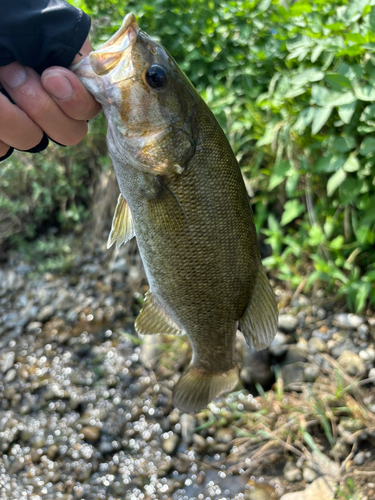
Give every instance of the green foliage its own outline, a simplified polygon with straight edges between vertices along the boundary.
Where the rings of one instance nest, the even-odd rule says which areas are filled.
[[[240,163],[253,197],[253,205],[257,229],[272,248],[272,256],[265,259],[266,266],[293,286],[304,284],[307,289],[313,285],[325,286],[345,296],[351,309],[359,311],[375,301],[375,140],[372,136],[375,126],[375,0],[258,1],[244,0],[160,0],[120,3],[113,0],[72,0],[73,4],[84,9],[93,17],[93,43],[96,47],[110,36],[119,26],[125,13],[134,11],[143,30],[161,40],[212,109],[223,127]],[[93,134],[91,144],[87,148],[87,156],[92,157]],[[47,200],[49,195],[44,191],[37,198]],[[96,133],[104,133],[99,125]],[[57,196],[51,189],[51,199]]]

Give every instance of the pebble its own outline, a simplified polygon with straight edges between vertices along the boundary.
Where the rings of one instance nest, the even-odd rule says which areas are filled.
[[[1,370],[3,374],[4,374],[13,367],[15,359],[15,353],[11,351],[7,353],[6,353],[5,357],[3,361]]]
[[[340,327],[338,328],[352,329],[356,329],[364,323],[364,318],[360,316],[350,313],[339,313],[334,315],[333,322],[334,325]]]
[[[292,462],[287,462],[285,466],[283,471],[285,479],[289,482],[297,482],[301,480],[302,478],[302,474],[300,469],[296,467],[294,463]]]
[[[181,431],[182,438],[183,442],[187,444],[187,445],[191,444],[193,435],[196,425],[195,417],[193,415],[184,413],[185,414],[182,414],[180,419]]]
[[[81,433],[83,434],[85,440],[93,442],[97,441],[99,439],[101,431],[99,427],[95,426],[86,426],[81,429]]]
[[[307,483],[311,483],[316,479],[318,475],[315,470],[309,467],[304,467],[303,470],[303,478]]]
[[[52,317],[55,312],[55,307],[52,305],[47,305],[42,308],[37,316],[38,321],[42,322],[42,323],[47,321]]]
[[[318,376],[320,371],[320,370],[319,366],[313,364],[305,366],[304,371],[304,378],[306,382],[314,382]]]
[[[163,451],[169,455],[173,455],[176,451],[180,442],[180,439],[178,435],[174,433],[173,433],[165,439],[162,440],[162,447]]]
[[[296,331],[298,324],[298,319],[297,317],[290,314],[281,314],[280,316],[279,314],[278,324],[278,328],[284,332],[288,333],[292,333]]]
[[[310,354],[314,354],[318,352],[326,352],[327,348],[327,346],[325,342],[319,338],[313,337],[308,341],[308,346]]]
[[[346,350],[338,357],[338,363],[341,368],[349,375],[353,377],[360,377],[364,375],[366,369],[364,364],[360,356],[350,351]]]
[[[375,384],[375,368],[371,368],[368,375],[369,378],[373,378],[374,380],[372,382],[374,386]]]
[[[333,500],[335,495],[334,489],[332,487],[329,481],[324,477],[320,477],[313,481],[305,490],[289,493],[283,495],[280,500]]]
[[[362,361],[367,362],[371,362],[375,361],[375,349],[372,347],[368,347],[368,348],[359,352],[359,355]]]
[[[359,452],[354,456],[353,461],[355,464],[356,465],[360,466],[364,464],[365,460],[365,454],[363,452]]]
[[[39,321],[33,321],[29,323],[28,323],[26,327],[26,331],[29,333],[33,334],[34,333],[38,333],[40,332],[42,327],[42,323]]]

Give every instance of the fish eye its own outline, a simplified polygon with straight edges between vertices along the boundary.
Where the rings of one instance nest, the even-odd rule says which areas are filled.
[[[145,73],[145,79],[148,86],[154,89],[160,89],[166,85],[168,79],[167,76],[167,72],[165,68],[159,65],[155,64],[147,69]]]

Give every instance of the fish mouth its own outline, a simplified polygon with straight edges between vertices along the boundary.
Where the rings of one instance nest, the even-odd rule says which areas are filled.
[[[111,38],[98,49],[92,52],[84,59],[70,68],[78,77],[86,83],[88,79],[101,77],[103,90],[115,84],[132,78],[134,70],[131,58],[131,51],[137,40],[140,31],[133,13],[126,15],[120,28]]]

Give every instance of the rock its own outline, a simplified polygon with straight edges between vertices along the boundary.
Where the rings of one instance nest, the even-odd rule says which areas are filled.
[[[125,258],[118,258],[114,263],[112,267],[112,272],[120,272],[126,274],[128,271],[128,266]]]
[[[324,477],[320,477],[312,482],[304,491],[301,491],[289,493],[283,495],[280,500],[333,500],[335,495],[334,489],[331,485],[329,481]]]
[[[303,470],[303,478],[307,483],[311,483],[316,479],[318,475],[315,470],[309,467],[304,467]]]
[[[326,352],[327,350],[327,346],[325,342],[319,338],[313,337],[308,341],[309,352],[312,354],[316,354],[318,352]]]
[[[369,378],[373,378],[374,380],[372,382],[374,386],[375,384],[375,368],[371,368],[368,375]]]
[[[349,452],[348,450],[348,446],[344,441],[343,439],[339,438],[335,444],[330,452],[330,456],[331,456],[336,460],[342,461],[343,460],[347,457]]]
[[[39,333],[41,332],[42,324],[42,323],[38,321],[34,321],[27,324],[26,329],[27,332],[32,334]]]
[[[364,341],[366,340],[369,333],[369,327],[367,324],[363,324],[359,326],[357,330],[359,338]]]
[[[328,344],[331,351],[331,353],[332,357],[337,358],[346,350],[350,351],[354,351],[355,350],[355,346],[353,342],[350,338],[347,338],[343,340],[338,342],[334,342],[333,347]]]
[[[231,442],[233,439],[233,433],[230,429],[223,427],[225,428],[220,428],[217,432],[215,436],[215,439],[217,443],[227,444]]]
[[[308,306],[310,302],[307,296],[303,295],[304,294],[299,294],[291,300],[291,306],[294,307],[304,307]]]
[[[285,479],[289,482],[297,482],[301,480],[302,478],[302,474],[300,470],[296,466],[293,462],[287,462],[285,466],[283,471]]]
[[[340,327],[338,328],[351,329],[356,329],[364,323],[364,318],[354,314],[349,313],[339,313],[334,315],[333,322],[334,325]]]
[[[345,350],[338,359],[338,363],[341,368],[349,375],[353,377],[360,377],[364,375],[366,369],[364,364],[359,355],[347,350]]]
[[[194,433],[195,427],[195,417],[192,415],[184,413],[185,414],[182,414],[180,419],[181,429],[182,441],[188,445],[190,445],[192,441],[192,437]]]
[[[363,362],[371,362],[375,361],[375,349],[372,347],[368,347],[368,348],[359,352],[359,356]]]
[[[13,367],[15,358],[15,353],[11,351],[7,353],[6,353],[5,357],[3,361],[1,370],[3,374],[4,374]]]
[[[94,442],[98,440],[100,436],[101,431],[99,427],[95,426],[86,426],[81,429],[81,433],[83,434],[85,440],[88,441]]]
[[[197,449],[199,453],[203,453],[205,450],[207,446],[207,443],[203,436],[202,436],[198,434],[193,434],[192,439],[193,442]]]
[[[66,290],[62,290],[59,295],[56,301],[55,302],[55,306],[58,311],[66,311],[70,309],[74,306],[78,304],[74,296],[70,291]]]
[[[304,378],[306,382],[314,382],[318,376],[320,371],[320,370],[319,366],[315,365],[306,365],[304,369]]]
[[[4,378],[5,382],[9,383],[13,381],[16,377],[17,376],[17,372],[16,369],[12,368],[6,373]]]
[[[40,311],[37,317],[38,321],[42,322],[42,323],[47,321],[54,315],[55,311],[55,306],[54,306],[51,304],[44,306]]]
[[[172,433],[172,434],[162,441],[162,447],[163,451],[169,455],[173,455],[177,449],[180,442],[180,439],[178,435],[174,433]]]
[[[282,331],[288,333],[292,333],[296,331],[298,324],[298,318],[292,315],[288,314],[283,314],[279,316],[278,323],[278,328]]]
[[[356,464],[354,465],[362,466],[365,461],[365,454],[363,452],[359,452],[354,456],[353,461]]]

